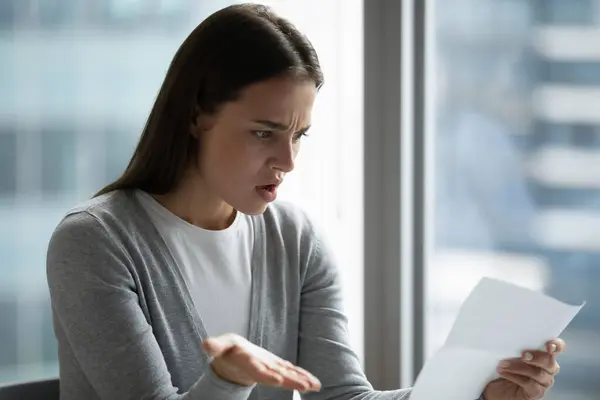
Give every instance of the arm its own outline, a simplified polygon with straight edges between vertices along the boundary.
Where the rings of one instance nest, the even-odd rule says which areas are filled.
[[[99,399],[108,400],[198,400],[203,399],[246,400],[253,389],[228,383],[218,378],[209,370],[184,394],[177,394],[178,389],[172,385],[171,378],[160,348],[140,307],[134,281],[129,268],[132,263],[124,248],[112,240],[109,234],[100,222],[92,216],[84,212],[67,216],[57,228],[50,241],[47,257],[47,274],[55,322],[65,334],[59,336],[59,348],[70,348],[77,362]],[[61,375],[61,381],[69,381],[70,377]]]
[[[358,357],[350,347],[347,338],[347,320],[342,311],[342,294],[338,272],[330,251],[323,242],[321,237],[311,229],[304,234],[302,251],[307,261],[301,298],[298,364],[315,375],[323,383],[321,392],[303,394],[304,400],[409,400],[410,389],[381,392],[374,391],[363,372]]]

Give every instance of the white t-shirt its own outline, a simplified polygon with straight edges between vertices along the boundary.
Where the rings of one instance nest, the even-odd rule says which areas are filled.
[[[251,218],[243,213],[237,212],[234,222],[227,229],[216,231],[206,230],[191,224],[173,214],[146,192],[137,191],[137,197],[166,243],[180,269],[192,296],[193,301],[209,335],[214,336],[226,333],[235,333],[247,338],[248,333],[251,298],[251,259],[254,242],[254,232]]]

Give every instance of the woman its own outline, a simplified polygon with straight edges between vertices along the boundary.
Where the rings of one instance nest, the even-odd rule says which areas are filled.
[[[324,81],[317,56],[309,41],[288,22],[260,5],[234,5],[212,15],[194,30],[175,55],[128,168],[118,180],[100,191],[96,197],[70,211],[54,232],[48,249],[47,268],[59,352],[61,399],[224,399],[291,399],[293,388],[311,399],[409,399],[409,389],[385,392],[373,392],[347,342],[339,279],[331,254],[318,231],[302,212],[287,204],[273,203],[286,174],[292,171],[301,140],[309,129],[314,98]],[[486,400],[539,398],[551,383],[557,368],[554,354],[537,351],[529,361],[515,360],[502,373],[505,378],[486,387]],[[556,341],[556,353],[562,351],[563,341]]]

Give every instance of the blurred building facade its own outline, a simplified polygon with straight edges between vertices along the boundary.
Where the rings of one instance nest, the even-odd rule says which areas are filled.
[[[562,359],[562,373],[550,398],[595,399],[600,391],[600,385],[595,377],[600,376],[600,296],[596,289],[600,276],[600,118],[597,109],[600,98],[600,0],[437,0],[435,13],[437,57],[439,62],[436,149],[436,261],[431,269],[432,287],[442,293],[443,279],[452,274],[472,274],[478,277],[481,271],[540,290],[570,303],[588,302],[563,336],[570,342],[569,352]],[[447,296],[431,292],[432,310],[438,311],[429,319],[444,332],[430,340],[439,346],[452,319],[443,313],[452,316],[457,307]],[[461,300],[467,292],[458,288],[455,297]]]

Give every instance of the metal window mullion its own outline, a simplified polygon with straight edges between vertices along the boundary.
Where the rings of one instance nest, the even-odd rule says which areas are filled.
[[[425,102],[432,99],[426,77],[427,65],[430,61],[431,48],[430,0],[364,0],[365,125],[364,152],[365,195],[364,200],[365,274],[365,370],[368,378],[376,389],[385,390],[411,386],[424,362],[425,346],[425,269],[429,247],[428,227],[431,221],[431,161],[430,106]]]
[[[412,78],[413,86],[412,101],[413,129],[412,133],[413,141],[412,153],[414,158],[412,165],[412,190],[413,206],[411,211],[413,216],[411,237],[413,238],[412,249],[413,262],[412,267],[413,273],[412,280],[413,290],[412,307],[413,317],[412,333],[414,338],[413,345],[413,381],[415,380],[425,361],[426,339],[426,292],[428,257],[431,253],[432,245],[433,204],[434,172],[433,166],[434,158],[434,140],[433,132],[435,116],[434,76],[429,73],[433,69],[434,55],[433,43],[435,26],[434,19],[434,0],[419,0],[414,2],[413,17],[413,71]]]
[[[400,267],[401,261],[400,238],[401,223],[400,216],[400,166],[401,162],[400,145],[401,110],[402,106],[400,85],[401,77],[401,25],[403,2],[392,0],[365,0],[363,4],[364,10],[364,197],[364,325],[364,361],[367,377],[376,389],[383,390],[398,388],[401,384],[401,345],[402,341]]]

